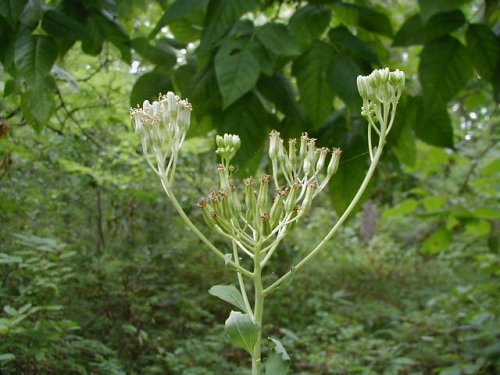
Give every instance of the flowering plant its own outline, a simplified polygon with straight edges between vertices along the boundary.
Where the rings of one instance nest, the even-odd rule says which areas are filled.
[[[207,225],[228,240],[232,246],[232,254],[225,254],[199,231],[180,206],[173,189],[175,169],[178,154],[190,125],[191,104],[170,92],[152,103],[145,101],[142,108],[130,110],[136,132],[141,136],[144,154],[149,164],[158,176],[168,197],[180,215],[191,229],[207,246],[210,251],[236,272],[239,288],[232,285],[220,285],[210,288],[209,293],[233,305],[237,309],[231,312],[225,323],[226,331],[232,343],[248,352],[252,360],[252,375],[259,375],[263,373],[261,349],[264,301],[296,272],[306,265],[326,244],[348,217],[364,192],[374,172],[382,153],[387,137],[394,123],[396,108],[405,83],[404,73],[398,70],[391,72],[387,68],[373,71],[369,76],[359,76],[357,80],[358,90],[363,100],[362,114],[368,121],[368,148],[371,164],[356,194],[341,217],[317,245],[289,271],[269,285],[264,285],[262,275],[270,260],[290,231],[310,209],[313,200],[326,186],[337,170],[342,151],[337,148],[316,147],[316,140],[303,133],[299,140],[289,139],[287,147],[277,131],[272,131],[269,136],[269,146],[270,174],[263,173],[257,181],[252,176],[245,179],[240,193],[232,178],[233,167],[231,162],[242,143],[238,135],[227,134],[216,137],[217,153],[221,161],[217,166],[218,188],[199,200],[198,206]],[[286,375],[290,366],[290,359],[284,347],[277,339],[269,338],[275,347],[265,363],[266,375]],[[248,257],[254,265],[250,270],[240,263],[241,256]],[[249,298],[246,284],[253,284],[253,299]],[[377,145],[373,146],[373,131],[378,137]],[[270,197],[270,184],[275,192],[274,197]]]

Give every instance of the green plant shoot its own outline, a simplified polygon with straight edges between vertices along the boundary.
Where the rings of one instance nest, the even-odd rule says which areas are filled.
[[[337,148],[317,147],[317,141],[304,132],[299,139],[289,139],[287,145],[276,130],[270,133],[268,154],[271,170],[256,177],[247,177],[240,187],[232,178],[233,167],[231,163],[241,145],[239,135],[227,134],[216,137],[216,152],[221,161],[217,166],[218,188],[199,200],[198,206],[207,225],[216,232],[227,239],[232,248],[232,254],[227,255],[198,230],[183,210],[176,197],[174,186],[174,177],[178,155],[190,124],[191,104],[170,92],[152,103],[145,101],[142,108],[132,109],[131,116],[136,132],[140,135],[144,154],[148,163],[159,177],[167,196],[193,233],[205,243],[210,251],[236,272],[239,289],[233,285],[221,285],[212,287],[209,293],[229,303],[234,307],[225,323],[226,332],[234,345],[245,350],[250,354],[252,363],[252,375],[273,375],[287,374],[290,364],[290,359],[283,345],[276,339],[270,339],[274,348],[264,365],[261,354],[264,301],[303,267],[323,248],[349,216],[360,199],[373,175],[394,122],[397,105],[405,84],[405,74],[398,70],[391,72],[386,68],[377,70],[366,76],[359,76],[357,80],[358,91],[363,100],[361,114],[367,119],[368,149],[371,163],[365,177],[353,199],[339,219],[318,244],[291,269],[270,285],[263,285],[263,275],[267,268],[272,268],[272,257],[290,232],[310,210],[313,201],[328,184],[337,171],[342,151]],[[253,267],[247,269],[241,261],[242,257],[249,258]],[[251,284],[253,292],[251,298],[247,292],[247,284]]]

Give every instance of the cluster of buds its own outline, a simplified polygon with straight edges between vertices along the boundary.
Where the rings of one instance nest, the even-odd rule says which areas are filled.
[[[236,242],[241,249],[248,253],[255,243],[269,243],[266,249],[274,249],[292,227],[310,208],[314,198],[326,185],[338,168],[341,153],[340,149],[316,148],[314,140],[304,133],[300,140],[300,146],[295,139],[290,139],[288,149],[284,150],[283,141],[276,130],[270,133],[269,155],[272,163],[275,193],[274,198],[270,195],[271,176],[265,174],[257,181],[250,177],[244,180],[244,205],[240,201],[234,185],[230,179],[231,166],[226,163],[218,165],[219,191],[213,192],[206,198],[202,198],[198,203],[205,221],[208,225]],[[217,137],[217,152],[221,157],[222,161],[232,158],[240,144],[239,136],[227,135]],[[280,178],[283,178],[284,185],[279,184]]]
[[[288,185],[292,185],[296,181],[304,185],[323,176],[323,180],[319,185],[319,192],[323,189],[334,174],[337,171],[341,154],[341,150],[337,148],[329,149],[325,147],[316,147],[316,139],[309,137],[307,133],[303,133],[300,139],[300,144],[297,148],[297,139],[290,139],[288,142],[288,148],[285,150],[283,139],[280,138],[280,133],[274,130],[270,133],[269,152],[269,156],[273,172],[273,176],[276,188],[280,186],[279,179],[279,175],[282,174]],[[326,166],[326,175],[322,175]],[[328,164],[326,162],[328,157],[330,157]]]
[[[360,113],[367,119],[369,124],[368,131],[369,152],[372,161],[374,158],[374,148],[372,147],[371,132],[373,130],[377,133],[380,138],[385,138],[391,129],[395,119],[396,109],[398,103],[405,85],[405,73],[397,69],[392,73],[388,68],[374,70],[369,76],[357,76],[357,84],[359,93],[363,100],[363,105]]]
[[[190,125],[190,117],[192,109],[191,105],[187,100],[183,100],[171,92],[166,93],[168,94],[159,97],[158,101],[144,101],[142,108],[135,108],[131,109],[131,117],[136,132],[141,138],[143,151],[151,167],[161,176],[166,176],[173,174],[178,153],[183,142]]]
[[[228,165],[231,160],[232,160],[236,153],[239,149],[241,145],[240,139],[238,135],[228,134],[224,134],[224,136],[216,135],[216,142],[217,148],[216,152],[221,158],[225,162],[224,164]]]
[[[357,84],[359,93],[363,100],[374,104],[398,102],[405,85],[405,76],[403,72],[399,70],[392,72],[387,68],[374,70],[369,76],[357,76]]]

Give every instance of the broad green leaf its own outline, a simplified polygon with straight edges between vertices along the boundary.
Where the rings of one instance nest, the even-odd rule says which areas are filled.
[[[329,184],[329,189],[335,209],[338,214],[342,214],[349,204],[356,193],[365,175],[368,166],[366,156],[366,139],[362,136],[353,132],[349,132],[345,131],[340,135],[341,141],[334,146],[340,147],[343,151],[340,161],[339,168]],[[358,207],[362,205],[358,204]]]
[[[16,358],[14,354],[10,353],[3,353],[5,354],[0,354],[0,363],[3,362],[3,363],[11,361],[15,359]],[[1,330],[0,333],[1,335]]]
[[[224,42],[215,57],[215,71],[220,91],[222,95],[223,103],[223,109],[225,109],[252,89],[257,82],[260,72],[258,59],[253,54],[251,46],[252,40],[245,37],[234,40],[228,40]]]
[[[420,55],[419,76],[423,93],[424,107],[427,112],[431,112],[443,106],[461,90],[472,76],[472,66],[469,58],[467,49],[457,40],[449,36],[445,36],[426,44]]]
[[[263,75],[259,78],[258,87],[259,91],[269,100],[274,103],[277,109],[286,115],[301,117],[302,115],[298,107],[296,99],[295,100],[297,94],[292,84],[288,78],[284,73],[281,72],[271,77]],[[302,117],[301,121],[303,121]]]
[[[0,16],[3,16],[8,22],[12,29],[14,29],[25,7],[29,0],[2,0],[0,3]]]
[[[213,64],[208,64],[202,69],[197,72],[196,67],[188,65],[181,66],[178,70],[179,75],[176,74],[176,87],[181,87],[182,91],[196,109],[193,113],[195,116],[214,110],[220,111],[220,107],[222,106],[222,98],[220,94],[215,70]]]
[[[258,28],[256,35],[257,39],[269,50],[279,55],[290,56],[297,55],[300,53],[297,45],[289,30],[286,25],[272,22],[269,22]]]
[[[339,20],[345,23],[358,26],[370,31],[389,37],[393,35],[392,26],[389,18],[387,15],[372,8],[343,2],[340,2],[332,4],[332,8],[336,14]]]
[[[28,0],[19,18],[19,22],[24,29],[35,30],[38,25],[43,12],[42,5],[42,0]]]
[[[496,69],[500,60],[500,39],[487,26],[480,24],[470,24],[466,33],[466,38],[469,55],[475,67],[481,76],[488,80],[493,80],[495,74],[499,76],[499,72]]]
[[[452,234],[445,226],[441,226],[432,233],[422,244],[421,251],[427,254],[436,254],[440,252],[446,248],[450,244],[452,240]]]
[[[325,119],[333,110],[333,102],[334,94],[329,81],[329,76],[331,67],[335,53],[333,47],[321,41],[317,41],[294,62],[292,70],[293,75],[297,78],[297,84],[299,89],[301,101],[305,104],[314,128],[319,128],[323,123]]]
[[[244,302],[243,297],[241,293],[235,286],[231,284],[232,285],[220,285],[214,286],[210,288],[209,293],[210,294],[223,300],[242,310],[243,312],[248,313],[247,309]]]
[[[16,309],[9,305],[5,305],[3,309],[5,313],[13,317],[15,317],[19,315],[19,313]]]
[[[417,208],[419,203],[414,199],[410,198],[405,200],[404,200],[398,204],[396,206],[389,209],[385,210],[383,215],[385,219],[393,216],[402,215],[406,215],[412,213]]]
[[[231,311],[229,318],[225,321],[225,330],[233,344],[238,347],[244,349],[250,353],[252,352],[258,339],[261,328],[258,324],[254,323],[249,314],[244,314],[239,312]]]
[[[491,220],[495,220],[500,219],[500,209],[496,207],[479,207],[473,211],[474,216],[478,218],[486,219]]]
[[[353,59],[348,56],[341,54],[335,54],[335,55],[331,64],[329,75],[329,81],[334,92],[354,111],[358,111],[362,105],[362,101],[357,88],[357,76],[364,73]]]
[[[288,374],[291,365],[289,356],[284,347],[280,341],[273,338],[269,338],[275,345],[274,349],[265,363],[266,375],[284,375]]]
[[[328,32],[329,39],[336,49],[342,54],[349,55],[358,60],[367,61],[373,64],[379,64],[380,62],[377,54],[370,44],[367,43],[360,39],[349,31],[345,26],[339,26],[332,29]]]
[[[423,22],[419,13],[407,19],[401,27],[394,37],[393,44],[395,46],[407,46],[424,44],[441,36],[447,35],[462,26],[465,22],[465,18],[463,14],[460,10],[453,10],[447,12],[439,13],[430,18],[426,23]]]
[[[17,38],[15,48],[15,65],[19,72],[28,83],[30,85],[42,85],[46,77],[49,73],[57,57],[57,45],[50,36],[23,34]]]
[[[101,51],[104,38],[101,32],[97,16],[89,16],[85,23],[85,37],[81,42],[83,52],[87,54],[94,55],[98,55]]]
[[[308,4],[296,10],[290,19],[289,24],[290,28],[295,39],[300,45],[303,48],[307,47],[321,36],[329,24],[331,16],[331,12],[327,7]]]
[[[28,87],[28,88],[21,96],[21,109],[28,120],[36,122],[33,125],[35,128],[49,119],[55,107],[54,94],[45,89],[41,85],[37,86]]]
[[[140,37],[132,40],[132,47],[143,57],[156,65],[164,67],[169,68],[173,66],[177,63],[177,56],[175,52],[169,45],[165,39],[162,39],[155,41],[156,45],[151,45],[148,39],[144,37]]]
[[[278,59],[281,57],[281,61],[284,61],[283,56],[279,56],[272,50],[265,47],[262,43],[254,42],[252,41],[250,45],[253,54],[258,61],[260,70],[264,75],[271,76],[275,73],[277,65]]]
[[[173,89],[169,76],[165,72],[159,71],[152,71],[154,72],[147,73],[139,77],[133,87],[130,96],[130,105],[134,107],[138,105],[141,106],[144,100],[157,100],[159,93],[165,94]]]
[[[441,109],[437,109],[431,112],[426,112],[425,109],[419,111],[417,120],[414,126],[415,133],[419,139],[431,145],[443,147],[453,148],[453,129],[450,117],[444,104]]]
[[[172,22],[169,26],[169,29],[172,33],[177,41],[187,44],[187,43],[194,42],[200,38],[201,33],[199,25],[198,25],[187,19],[184,19]]]
[[[421,11],[421,15],[424,22],[437,13],[455,8],[463,4],[470,2],[472,0],[437,0],[439,1],[433,0],[418,0],[419,6]]]
[[[490,233],[492,228],[490,222],[486,220],[476,220],[468,222],[465,225],[465,230],[464,235],[466,236],[481,237],[485,237]]]
[[[3,253],[0,253],[0,264],[10,264],[21,263],[23,262],[23,258],[19,256],[16,256]]]
[[[439,210],[443,207],[446,202],[446,197],[442,195],[433,195],[422,200],[423,205],[426,211],[435,211]]]
[[[117,18],[104,12],[101,14],[97,14],[95,15],[97,22],[99,28],[102,36],[116,46],[121,53],[122,58],[125,62],[130,63],[131,59],[130,47],[131,47],[129,38],[126,30],[123,25],[119,22]]]
[[[85,38],[85,29],[84,25],[77,20],[73,18],[62,12],[55,10],[49,10],[44,13],[42,20],[42,28],[49,34],[55,37],[60,38],[66,38],[74,40],[81,40]]]
[[[122,324],[121,326],[124,332],[128,334],[135,334],[137,333],[137,329],[134,325],[130,324]]]
[[[222,113],[220,117],[214,120],[220,134],[227,133],[239,134],[242,144],[240,149],[233,160],[236,167],[236,175],[240,177],[246,177],[254,175],[264,153],[264,149],[270,130],[278,126],[276,117],[265,108],[260,100],[253,93],[249,93],[235,103]]]
[[[84,52],[93,55],[99,54],[101,50],[103,41],[107,40],[117,47],[121,54],[122,58],[125,62],[130,63],[131,59],[130,49],[131,45],[127,32],[122,24],[117,19],[107,12],[99,12],[93,11],[87,19],[85,26],[85,37],[82,41],[82,48]]]
[[[257,6],[257,2],[253,0],[237,1],[231,0],[210,0],[208,4],[205,27],[202,33],[200,44],[200,48],[203,50],[211,49],[242,15],[253,10]]]
[[[401,129],[395,145],[392,149],[395,153],[397,157],[400,162],[409,166],[415,166],[416,158],[416,143],[415,134],[412,127],[412,122],[407,123],[398,122],[398,120],[404,118],[408,113],[406,106],[401,108],[401,104],[396,111],[398,111],[394,130],[398,129],[398,125],[402,125]],[[404,109],[404,113],[401,113],[401,109]]]
[[[158,34],[162,28],[170,23],[181,19],[200,8],[204,8],[208,5],[208,0],[178,0],[173,3],[163,15],[155,27],[151,32],[149,36],[150,40]]]

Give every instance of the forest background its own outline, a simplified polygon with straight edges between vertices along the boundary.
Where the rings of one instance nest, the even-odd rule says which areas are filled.
[[[274,262],[278,274],[284,274],[336,219],[357,189],[367,167],[366,125],[359,113],[361,104],[356,87],[356,76],[386,66],[406,71],[407,85],[382,163],[358,211],[318,258],[268,303],[265,330],[282,341],[293,359],[292,374],[492,374],[500,372],[499,196],[498,105],[500,98],[499,4],[496,0],[340,1],[128,0],[2,0],[0,4],[0,368],[1,374],[246,374],[246,354],[230,346],[222,326],[230,310],[206,292],[214,283],[235,283],[225,266],[212,257],[176,216],[143,159],[129,120],[129,108],[171,90],[193,102],[192,127],[179,162],[176,186],[191,217],[209,235],[194,204],[215,185],[214,134],[228,132],[240,134],[243,143],[237,161],[237,176],[246,177],[267,164],[264,150],[270,129],[278,129],[284,138],[297,137],[305,130],[323,146],[343,148],[342,162],[328,192],[316,201],[313,212],[299,225]],[[222,247],[224,239],[212,236]]]

